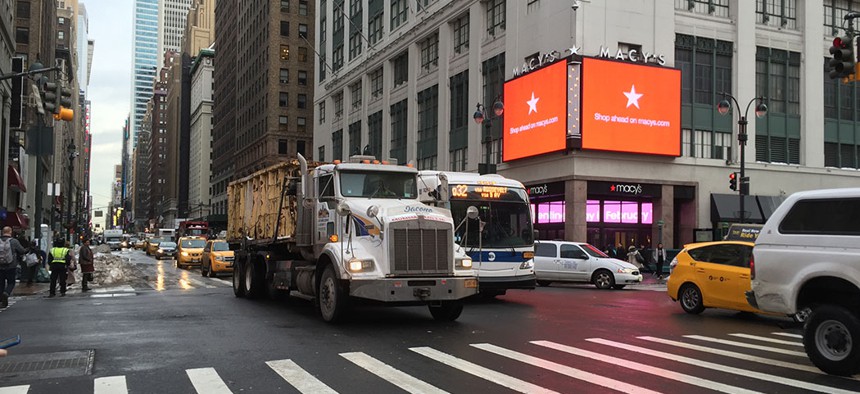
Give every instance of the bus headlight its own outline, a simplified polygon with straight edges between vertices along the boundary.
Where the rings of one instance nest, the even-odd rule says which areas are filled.
[[[519,267],[519,269],[533,269],[534,267],[533,259],[532,261],[531,259],[523,262]]]
[[[350,271],[355,272],[367,271],[373,269],[373,261],[369,259],[364,260],[355,258],[351,258],[348,262],[348,266]]]
[[[455,268],[460,269],[471,269],[472,267],[472,259],[467,257],[463,258],[459,258],[455,259]]]

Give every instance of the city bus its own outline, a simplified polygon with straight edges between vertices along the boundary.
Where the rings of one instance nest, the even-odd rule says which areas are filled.
[[[473,260],[473,265],[479,278],[479,291],[486,296],[504,295],[508,289],[535,289],[534,262],[534,236],[532,216],[528,196],[523,185],[519,182],[496,174],[481,175],[474,173],[452,172],[441,172],[446,176],[440,178],[440,171],[419,171],[419,188],[421,201],[426,204],[450,209],[455,223],[455,241],[462,246]],[[478,211],[473,219],[466,213],[472,206]]]

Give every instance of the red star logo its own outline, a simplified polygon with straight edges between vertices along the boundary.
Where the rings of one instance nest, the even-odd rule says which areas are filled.
[[[616,190],[616,186],[614,185],[613,185],[610,187],[610,191],[613,192],[617,191]]]

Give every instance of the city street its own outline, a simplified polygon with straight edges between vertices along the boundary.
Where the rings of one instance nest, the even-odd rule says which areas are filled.
[[[513,291],[495,300],[470,301],[459,320],[450,324],[433,321],[425,307],[357,307],[347,322],[336,326],[323,323],[310,302],[298,299],[282,302],[235,299],[228,278],[202,278],[198,270],[177,270],[170,260],[157,261],[139,251],[121,251],[140,272],[140,281],[83,294],[73,291],[65,298],[47,299],[40,295],[15,297],[11,306],[0,314],[0,336],[22,335],[22,343],[10,349],[12,355],[0,361],[0,393],[138,393],[341,392],[345,393],[446,392],[675,392],[858,392],[860,381],[823,375],[810,364],[800,344],[799,327],[788,319],[708,309],[700,316],[687,315],[665,295],[664,286],[653,284],[631,286],[622,291],[600,291],[591,286],[556,285],[531,291]]]

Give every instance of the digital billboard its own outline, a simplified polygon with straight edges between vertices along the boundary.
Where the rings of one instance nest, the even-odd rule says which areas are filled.
[[[681,141],[680,116],[681,70],[590,58],[584,58],[582,69],[582,107],[581,117],[582,149],[599,150],[671,156],[680,156]]]
[[[504,89],[505,108],[503,126],[503,162],[566,149],[567,113],[567,77],[568,67],[566,61],[560,61],[551,65],[505,83]]]

